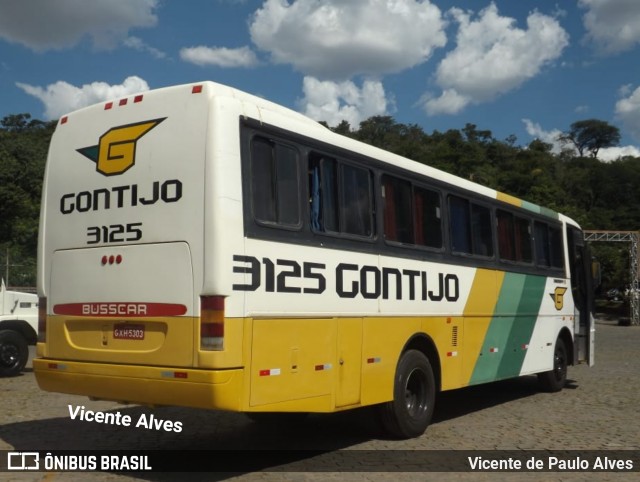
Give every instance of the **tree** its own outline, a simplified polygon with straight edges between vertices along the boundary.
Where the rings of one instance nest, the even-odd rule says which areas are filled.
[[[468,142],[479,142],[484,143],[489,142],[492,138],[492,132],[489,130],[478,130],[476,125],[471,123],[466,123],[464,128],[462,130]]]
[[[6,116],[0,120],[0,125],[2,129],[8,132],[20,132],[27,129],[45,127],[47,123],[36,119],[31,119],[31,115],[27,113],[23,113],[21,114],[14,114]]]
[[[32,119],[29,114],[8,115],[0,120],[0,258],[4,258],[5,252],[9,251],[12,262],[20,266],[19,271],[12,273],[12,282],[27,285],[35,285],[35,265],[41,192],[45,161],[51,136],[55,128],[56,122],[44,122]]]
[[[595,159],[600,149],[618,145],[620,141],[620,133],[618,128],[607,123],[607,122],[595,119],[588,119],[572,123],[569,131],[562,134],[558,137],[560,141],[573,144],[578,151],[580,158],[584,156],[585,151],[589,152]]]

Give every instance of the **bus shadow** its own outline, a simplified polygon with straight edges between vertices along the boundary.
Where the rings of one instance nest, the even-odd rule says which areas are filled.
[[[432,423],[435,424],[460,417],[469,414],[524,398],[530,397],[540,393],[540,388],[536,376],[523,376],[521,377],[468,387],[440,393],[438,397],[435,411]],[[564,389],[576,389],[578,386],[576,380],[568,379]]]
[[[173,407],[150,408],[137,406],[126,406],[106,411],[131,416],[132,423],[129,427],[74,420],[68,416],[55,418],[6,424],[0,427],[0,439],[19,451],[33,451],[64,450],[71,454],[82,451],[128,451],[132,454],[147,451],[167,451],[167,457],[176,456],[175,467],[182,469],[181,454],[185,460],[195,451],[210,451],[203,455],[220,460],[219,466],[210,460],[206,466],[214,468],[209,473],[180,473],[179,480],[199,480],[222,481],[242,473],[258,471],[286,471],[289,466],[295,471],[313,471],[318,469],[317,459],[372,440],[386,438],[379,425],[375,406],[331,414],[311,414],[302,420],[298,417],[284,417],[274,422],[253,422],[245,414]],[[438,424],[539,393],[536,377],[521,377],[514,379],[445,392],[439,395],[432,424]],[[147,421],[152,413],[156,420],[181,422],[181,432],[134,425],[144,416]],[[136,479],[155,481],[175,480],[179,473],[139,473],[120,473]],[[78,397],[78,404],[92,410],[92,402]],[[394,451],[394,441],[388,441],[387,450]],[[575,388],[575,382],[570,381],[566,388]],[[398,443],[398,451],[407,445]]]

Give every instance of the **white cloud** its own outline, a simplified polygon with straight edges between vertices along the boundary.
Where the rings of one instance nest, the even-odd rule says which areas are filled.
[[[36,51],[58,50],[71,47],[79,42],[86,36],[91,37],[94,47],[98,49],[108,49],[114,47],[127,36],[130,29],[138,27],[151,27],[156,25],[157,18],[154,12],[158,4],[157,0],[32,0],[26,1],[0,0],[0,37],[10,42],[18,43]]]
[[[572,145],[558,140],[558,137],[564,133],[556,128],[548,131],[543,129],[539,124],[534,122],[529,119],[522,119],[528,134],[535,138],[552,145],[552,152],[557,153],[567,149],[576,151]],[[618,147],[601,148],[598,152],[597,158],[601,161],[606,162],[610,162],[626,156],[640,157],[640,148],[630,145],[626,146]]]
[[[620,91],[622,94],[627,95],[616,103],[615,110],[617,116],[623,123],[625,127],[635,139],[640,141],[640,86],[633,91],[631,91],[631,86],[624,86],[625,88]]]
[[[602,161],[607,162],[618,160],[619,158],[628,156],[635,157],[640,157],[640,148],[633,146],[625,146],[621,147],[615,147],[603,148],[599,150],[597,158]]]
[[[593,42],[599,52],[603,54],[612,54],[631,49],[640,42],[640,3],[636,0],[579,0],[578,4],[582,8],[587,10],[583,18],[584,25],[587,32],[586,39]]]
[[[149,90],[149,86],[146,81],[136,76],[129,76],[122,84],[110,85],[104,82],[95,82],[77,87],[63,81],[59,81],[49,85],[45,88],[22,83],[16,83],[19,88],[43,102],[45,108],[44,115],[45,119],[55,119],[69,112],[100,102]]]
[[[331,126],[335,126],[345,119],[351,126],[356,127],[364,120],[372,116],[386,114],[393,103],[386,96],[383,86],[380,81],[367,80],[363,82],[362,88],[358,88],[352,81],[337,82],[329,81],[321,81],[315,78],[307,76],[303,82],[304,97],[300,102],[303,113],[315,120],[324,121]]]
[[[423,95],[420,101],[429,115],[446,114],[455,114],[463,110],[472,100],[471,96],[463,95],[452,88],[450,89],[444,89],[441,95],[438,97],[430,93]]]
[[[627,96],[633,92],[633,84],[624,84],[618,89],[618,93],[620,97],[624,97]]]
[[[148,53],[155,58],[160,59],[166,58],[166,54],[160,50],[149,45],[139,38],[134,36],[131,36],[124,39],[123,44],[125,46],[144,53]]]
[[[525,129],[529,135],[544,142],[552,145],[552,152],[560,154],[565,144],[558,140],[558,137],[564,133],[556,128],[549,131],[544,130],[539,123],[536,123],[526,118],[521,120],[525,125]]]
[[[196,46],[198,47],[183,48],[180,52],[180,56],[182,60],[201,66],[212,65],[225,68],[238,67],[254,67],[259,63],[255,53],[247,46],[233,49],[222,47],[216,47]]]
[[[458,113],[469,104],[489,101],[500,95],[517,88],[530,79],[538,75],[543,66],[558,58],[568,43],[568,35],[555,18],[535,12],[528,16],[526,30],[516,27],[514,19],[499,15],[496,5],[492,3],[479,13],[477,20],[472,20],[470,13],[455,8],[448,11],[459,25],[456,41],[456,48],[449,52],[439,65],[436,74],[436,83],[444,90],[440,98],[428,94],[424,99],[424,107],[429,115]]]
[[[290,64],[305,74],[324,79],[342,80],[361,74],[374,76],[404,70],[426,61],[436,48],[445,46],[446,40],[444,31],[445,23],[439,9],[428,0],[296,0],[292,1],[266,0],[260,9],[255,12],[250,22],[251,40],[261,49],[270,52],[272,62]]]

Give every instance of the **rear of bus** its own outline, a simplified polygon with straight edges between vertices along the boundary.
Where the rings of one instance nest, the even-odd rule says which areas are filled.
[[[225,262],[216,260],[215,220],[220,207],[215,200],[214,186],[221,184],[213,159],[221,149],[209,133],[214,122],[215,86],[206,83],[161,89],[100,104],[61,117],[51,142],[43,192],[39,243],[38,282],[40,301],[38,357],[33,361],[36,377],[41,389],[125,402],[182,405],[238,409],[241,389],[241,326],[224,324],[225,288],[215,283]],[[238,115],[225,140],[237,146]],[[236,174],[229,172],[227,182]]]

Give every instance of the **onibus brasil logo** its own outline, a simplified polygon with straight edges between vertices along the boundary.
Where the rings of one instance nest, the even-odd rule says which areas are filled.
[[[106,176],[118,175],[124,173],[135,164],[136,147],[137,141],[159,124],[167,118],[165,117],[112,128],[106,132],[100,137],[98,145],[90,146],[78,149],[76,151],[96,163],[96,170],[100,173]]]

